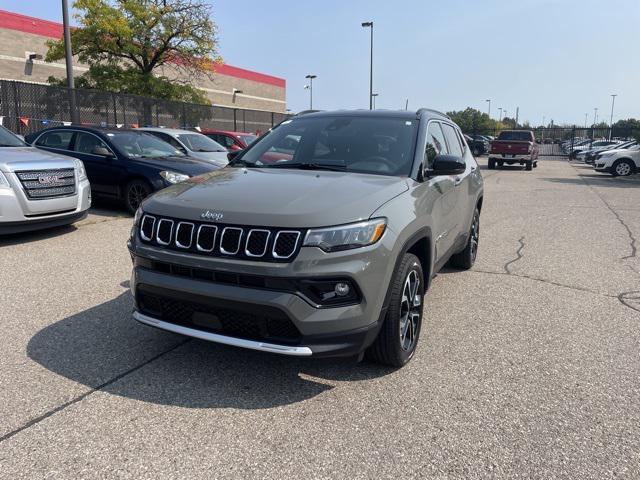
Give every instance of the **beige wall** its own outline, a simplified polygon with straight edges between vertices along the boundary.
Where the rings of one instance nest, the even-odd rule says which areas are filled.
[[[6,29],[0,29],[0,79],[6,79],[42,83],[46,83],[48,76],[54,76],[62,79],[66,74],[64,62],[47,63],[41,60],[27,62],[25,52],[33,52],[45,56],[47,49],[45,44],[47,37]],[[205,90],[213,104],[232,107],[280,112],[285,112],[286,106],[286,89],[270,84],[214,73],[212,79],[203,74],[197,79],[194,86]],[[175,78],[179,74],[173,69],[168,67],[160,72],[170,78]],[[86,66],[74,64],[74,75],[79,75],[87,70]],[[243,92],[234,96],[232,92],[234,88]]]

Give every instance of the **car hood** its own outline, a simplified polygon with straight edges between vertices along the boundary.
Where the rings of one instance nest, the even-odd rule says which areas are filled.
[[[191,157],[185,156],[166,157],[130,158],[129,161],[134,161],[141,164],[157,167],[158,169],[182,173],[191,176],[198,175],[216,170],[220,167],[206,161]]]
[[[9,172],[19,170],[34,170],[64,168],[74,168],[74,161],[72,157],[49,152],[32,147],[24,146],[26,147],[0,147],[0,171]]]
[[[221,223],[260,226],[302,228],[337,225],[366,219],[385,202],[408,190],[408,184],[404,178],[385,176],[337,172],[227,167],[221,170],[185,181],[158,192],[145,201],[143,208],[148,213],[190,220],[200,220],[203,212],[222,213]]]
[[[203,152],[193,151],[189,151],[189,156],[194,158],[212,163],[217,166],[222,167],[226,166],[228,163],[228,150],[222,151]]]

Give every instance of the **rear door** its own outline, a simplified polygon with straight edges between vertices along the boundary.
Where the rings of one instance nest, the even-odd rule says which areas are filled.
[[[108,196],[118,196],[119,192],[119,188],[123,174],[123,165],[115,156],[112,149],[104,141],[94,134],[89,132],[79,131],[76,134],[73,145],[73,155],[83,161],[91,187],[93,192]],[[96,147],[103,147],[110,151],[114,157],[108,157],[94,153]]]

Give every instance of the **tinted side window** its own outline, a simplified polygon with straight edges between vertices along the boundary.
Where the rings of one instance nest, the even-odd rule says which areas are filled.
[[[440,154],[447,154],[448,152],[444,137],[439,122],[431,122],[428,127],[427,136],[427,141],[425,153],[425,158],[426,168],[432,168],[435,157]]]
[[[176,139],[169,135],[161,132],[149,131],[151,132],[146,132],[155,136],[168,143],[177,150],[182,151],[186,153],[186,150]]]
[[[54,131],[43,134],[39,137],[35,144],[41,146],[60,149],[69,150],[70,143],[73,136],[74,132],[70,131]]]
[[[446,124],[441,124],[449,147],[450,154],[460,156],[462,156],[462,148],[459,139],[453,126]]]
[[[231,137],[224,135],[222,135],[221,138],[222,142],[221,142],[224,146],[228,148],[233,146],[235,144],[235,140]]]
[[[74,150],[79,153],[92,154],[93,150],[97,147],[101,147],[108,148],[104,142],[94,135],[86,133],[78,132],[75,143]]]

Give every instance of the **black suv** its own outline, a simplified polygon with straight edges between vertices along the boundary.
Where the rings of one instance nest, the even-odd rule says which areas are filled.
[[[153,192],[191,177],[221,168],[208,162],[186,156],[169,144],[149,134],[134,130],[110,129],[75,126],[51,128],[27,135],[25,140],[37,148],[57,153],[68,154],[83,161],[91,185],[92,195],[121,200],[130,212],[134,213],[144,198]]]

